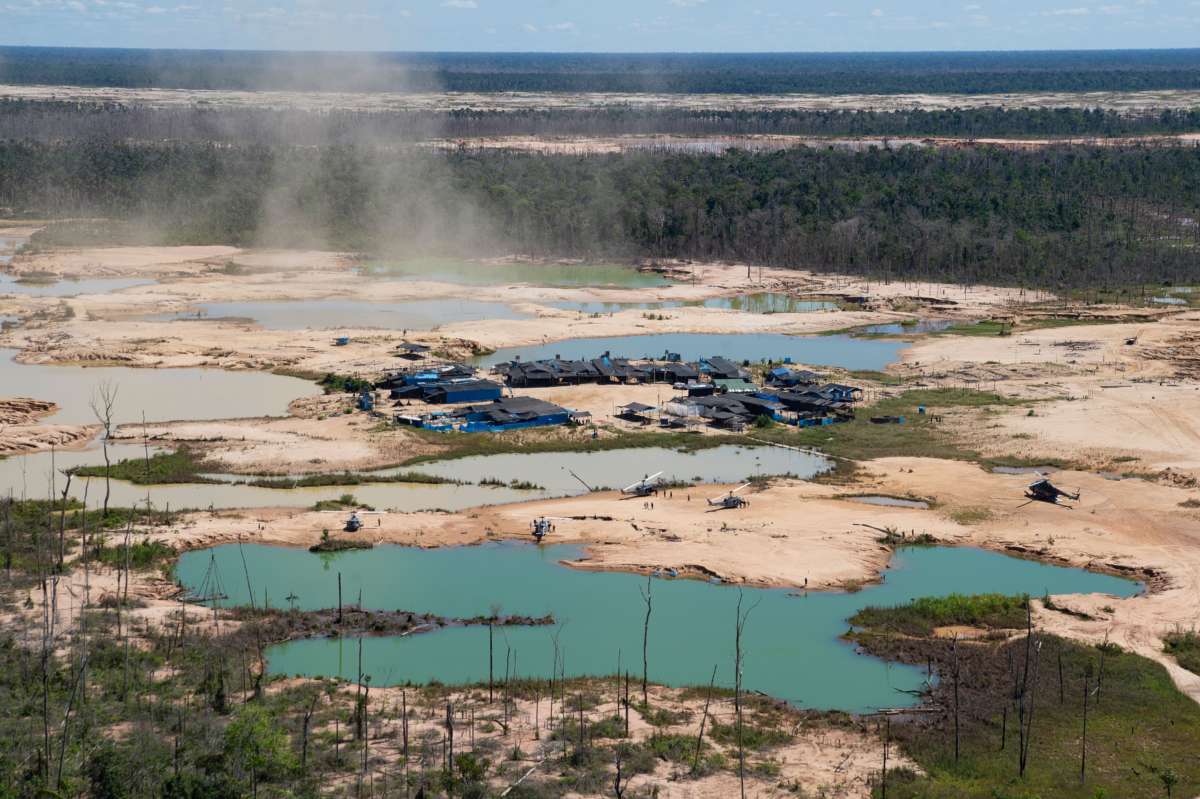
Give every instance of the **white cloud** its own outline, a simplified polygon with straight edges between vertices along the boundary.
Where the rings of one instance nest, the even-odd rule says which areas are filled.
[[[885,15],[882,9],[878,8],[874,8],[870,13],[871,16],[877,18],[883,17]]]
[[[705,4],[708,0],[668,0],[670,5],[678,7],[694,7]]]
[[[537,26],[530,23],[525,23],[521,26],[523,30],[528,33],[537,33],[539,29]]]
[[[441,5],[446,8],[463,9],[477,9],[479,6],[477,0],[444,0]]]
[[[574,22],[566,21],[567,22],[558,23],[545,26],[545,30],[556,32],[571,32],[576,30],[576,26]]]
[[[1074,7],[1068,8],[1053,9],[1041,12],[1042,16],[1052,17],[1059,16],[1084,16],[1088,15],[1092,12],[1089,7]]]

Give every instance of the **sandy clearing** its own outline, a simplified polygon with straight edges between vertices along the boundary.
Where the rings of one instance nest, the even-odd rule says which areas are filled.
[[[0,456],[9,456],[53,449],[83,449],[94,437],[98,431],[97,427],[61,425],[19,424],[0,426]]]
[[[349,267],[350,263],[346,256],[336,253],[310,251],[246,250],[235,247],[215,246],[180,246],[162,247],[146,246],[65,248],[14,257],[7,270],[15,274],[41,273],[74,278],[117,277],[155,277],[201,273],[221,269],[230,262],[246,267],[279,270],[340,269]]]
[[[894,150],[909,147],[932,148],[962,148],[991,147],[1020,150],[1029,150],[1060,146],[1117,147],[1148,146],[1194,146],[1200,139],[1198,134],[1109,137],[1015,138],[846,136],[838,137],[774,134],[722,134],[700,135],[630,134],[615,136],[528,136],[524,135],[435,139],[422,143],[432,149],[448,151],[475,150],[483,151],[494,150],[560,155],[592,155],[647,151],[684,152],[718,154],[730,148],[758,152],[765,152],[799,148],[865,150],[874,148]]]
[[[335,92],[144,89],[58,85],[1,85],[0,97],[83,102],[136,104],[157,107],[192,106],[202,102],[207,108],[240,107],[295,108],[314,110],[430,110],[473,109],[505,111],[536,109],[587,109],[607,106],[700,109],[837,109],[888,110],[998,107],[1011,108],[1065,107],[1080,108],[1111,108],[1128,112],[1167,108],[1189,109],[1200,104],[1200,92],[1183,90],[1009,93],[981,94],[855,94],[829,95],[794,93],[784,94],[708,94],[507,92],[503,93],[435,92]]]
[[[1039,330],[1007,337],[930,337],[902,352],[902,363],[893,369],[916,383],[962,385],[977,379],[976,387],[993,389],[1005,395],[1053,400],[992,412],[985,427],[973,418],[956,427],[955,434],[987,455],[1049,456],[1119,471],[1162,472],[1168,469],[1200,476],[1200,425],[1195,420],[1200,412],[1200,384],[1180,359],[1194,352],[1196,323],[1191,313],[1152,323],[1092,325]],[[1125,343],[1136,336],[1136,344]]]
[[[371,688],[371,705],[380,717],[372,726],[370,746],[373,767],[385,766],[397,774],[403,764],[403,739],[396,718],[401,707],[412,708],[408,728],[410,741],[441,741],[447,701],[456,710],[456,739],[480,752],[510,753],[518,747],[523,755],[504,778],[490,781],[496,795],[517,778],[533,768],[532,782],[554,777],[554,771],[537,767],[542,758],[560,753],[563,743],[550,734],[559,727],[559,708],[552,719],[548,700],[513,699],[507,731],[498,721],[503,717],[499,703],[488,703],[486,690],[446,691],[433,698],[405,688]],[[781,719],[783,726],[796,734],[792,741],[762,754],[747,753],[748,765],[768,758],[780,767],[777,776],[759,777],[749,767],[745,783],[749,795],[757,797],[795,797],[793,785],[809,794],[841,799],[867,799],[882,755],[882,740],[865,724],[839,726],[803,720],[799,714]],[[653,773],[635,776],[629,783],[629,794],[658,796],[667,799],[721,799],[738,794],[739,784],[736,775],[725,770],[702,778],[689,777],[686,764],[661,763]],[[682,691],[652,685],[648,693],[651,706],[660,711],[670,711],[680,722],[655,728],[634,709],[629,715],[630,742],[642,743],[654,735],[668,734],[696,738],[706,706],[702,697],[685,698]],[[625,713],[608,691],[602,693],[599,703],[583,712],[588,726]],[[708,708],[706,731],[716,722],[726,726],[735,722],[735,709],[730,699],[717,697]],[[736,758],[736,750],[716,743],[706,734],[706,751],[720,750],[730,762]],[[892,751],[896,767],[917,768],[911,760]],[[353,701],[353,688],[346,685],[340,696],[344,703]],[[425,767],[434,767],[440,755],[435,749]],[[269,691],[282,690],[290,681],[270,684]],[[596,796],[571,792],[566,797]],[[332,735],[333,727],[321,731]]]
[[[152,424],[145,428],[141,424],[124,426],[115,433],[114,440],[142,441],[145,437],[156,443],[187,444],[226,471],[244,474],[268,474],[337,473],[347,471],[364,471],[392,466],[433,449],[401,427],[381,434],[377,429],[378,420],[362,414],[344,415],[342,411],[350,401],[346,396],[324,396],[299,401],[293,405],[293,415],[285,418],[262,420],[254,419]]]

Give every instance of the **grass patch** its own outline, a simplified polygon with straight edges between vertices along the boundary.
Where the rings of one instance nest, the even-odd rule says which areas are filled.
[[[96,559],[107,565],[124,567],[127,563],[134,569],[145,570],[172,561],[176,555],[175,550],[161,540],[147,540],[131,543],[128,547],[123,543],[113,546],[101,545],[94,552]]]
[[[879,383],[886,386],[897,386],[902,385],[904,381],[902,377],[894,374],[876,370],[851,370],[847,372],[849,378],[860,381],[869,381]]]
[[[952,509],[948,514],[949,518],[959,524],[967,526],[983,523],[994,517],[992,511],[985,507],[969,506]]]
[[[760,751],[785,745],[793,740],[794,736],[785,729],[744,721],[742,727],[742,740],[744,748],[751,751]],[[714,720],[707,735],[714,741],[726,746],[736,747],[738,743],[738,729],[736,723],[722,724]]]
[[[405,472],[387,476],[369,475],[347,472],[334,474],[312,475],[293,478],[262,478],[248,481],[244,484],[255,487],[285,490],[289,489],[334,486],[350,486],[383,483],[457,484],[463,484],[462,481],[416,472]]]
[[[1017,333],[1046,329],[1106,324],[1119,320],[1081,318],[1063,318],[1041,317],[1022,321],[1016,324],[1006,321],[989,319],[976,322],[966,322],[953,325],[943,330],[928,333],[932,336],[1006,336]]]
[[[954,594],[948,596],[919,598],[907,604],[893,607],[867,607],[852,616],[849,623],[874,633],[882,632],[916,636],[930,636],[936,628],[957,625],[995,629],[1023,628],[1026,624],[1028,597],[993,594],[970,596]]]
[[[325,511],[334,511],[350,509],[357,509],[372,510],[374,509],[360,503],[353,494],[344,494],[336,499],[320,500],[314,504],[313,510],[318,512]]]
[[[1193,631],[1178,631],[1167,635],[1164,639],[1164,651],[1174,657],[1180,666],[1196,674],[1200,674],[1200,635]]]
[[[321,378],[318,382],[326,394],[349,393],[357,394],[365,390],[371,390],[375,387],[372,381],[351,376],[328,373]]]
[[[197,483],[209,483],[216,482],[201,475],[202,463],[188,447],[183,447],[173,452],[162,452],[153,454],[148,458],[134,458],[124,459],[111,465],[110,478],[140,485]],[[72,473],[79,477],[104,478],[106,468],[102,465],[76,467]]]
[[[1007,398],[991,392],[954,389],[916,389],[859,409],[856,419],[847,423],[802,429],[783,428],[755,431],[755,437],[778,443],[821,450],[831,455],[859,461],[885,457],[923,457],[953,460],[980,461],[980,453],[962,448],[952,435],[931,419],[937,410],[957,408],[979,409],[989,407],[1026,405],[1026,401]],[[904,416],[906,421],[904,425],[877,425],[870,422],[871,416]],[[917,413],[918,406],[925,406],[930,413],[923,416]],[[839,461],[838,470],[845,468]]]

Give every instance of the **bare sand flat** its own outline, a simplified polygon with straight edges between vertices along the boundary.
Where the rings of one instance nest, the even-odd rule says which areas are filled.
[[[888,110],[997,107],[1012,108],[1108,108],[1132,112],[1156,108],[1192,108],[1200,103],[1200,92],[1181,90],[1126,92],[1049,92],[1045,93],[846,95],[785,94],[552,93],[524,92],[486,93],[450,92],[405,93],[383,92],[370,93],[145,89],[38,85],[4,85],[0,87],[0,98],[135,104],[159,108],[188,107],[201,103],[210,108],[237,107],[294,108],[313,110],[436,110],[467,109],[511,111],[542,109],[585,109],[611,106],[696,109],[779,110],[787,109]]]

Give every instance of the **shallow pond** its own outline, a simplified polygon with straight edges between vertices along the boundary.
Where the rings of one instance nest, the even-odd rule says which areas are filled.
[[[15,363],[13,350],[0,349],[0,387],[5,395],[55,401],[62,409],[46,421],[62,424],[96,424],[96,418],[89,405],[98,387],[106,380],[117,388],[115,416],[119,423],[141,422],[143,410],[148,421],[228,419],[286,414],[289,403],[297,398],[322,393],[313,382],[259,372],[193,368],[179,369],[146,369],[119,367],[54,366]]]
[[[378,509],[456,511],[488,504],[501,504],[581,494],[587,489],[569,473],[573,471],[594,488],[620,488],[652,473],[663,472],[662,479],[712,483],[736,483],[757,475],[792,474],[805,479],[828,469],[831,464],[821,457],[778,448],[751,448],[725,446],[689,453],[660,448],[582,452],[496,455],[472,457],[366,473],[387,476],[400,472],[415,471],[468,483],[477,483],[485,479],[520,480],[538,484],[537,490],[517,490],[509,487],[447,484],[388,483],[284,489],[239,485],[251,477],[223,474],[206,475],[218,483],[143,486],[112,480],[112,504],[120,506],[144,505],[148,496],[155,508],[206,508],[309,507],[317,502],[352,493],[358,501]],[[44,452],[0,460],[0,496],[45,497],[52,471],[59,489],[65,484],[59,471],[78,466],[102,466],[102,451],[96,446],[87,450],[54,453]],[[72,481],[70,496],[95,502],[101,495],[102,479],[93,478],[90,490],[82,478]],[[143,447],[120,443],[109,448],[112,461],[143,458]]]
[[[402,511],[433,510],[456,511],[478,506],[523,501],[546,495],[503,487],[443,484],[399,483],[380,483],[351,486],[328,486],[286,489],[275,489],[235,484],[231,481],[247,478],[229,477],[229,482],[155,485],[147,486],[117,480],[111,481],[111,505],[144,507],[148,498],[155,509],[229,509],[275,507],[309,508],[318,501],[335,499],[351,493],[359,502],[380,509],[394,509]],[[65,483],[61,470],[77,466],[99,466],[103,464],[102,451],[97,447],[79,452],[37,453],[0,460],[0,496],[37,498],[45,497],[52,478],[60,493]],[[75,478],[70,487],[70,496],[81,501],[86,497],[91,506],[103,498],[104,482],[101,476],[88,479]],[[133,445],[115,445],[109,449],[113,461],[143,457],[143,448]],[[338,519],[332,519],[329,526],[339,527]]]
[[[503,303],[455,299],[435,299],[389,303],[329,299],[324,300],[285,302],[237,302],[204,304],[189,312],[149,317],[156,320],[215,319],[225,318],[250,319],[263,328],[275,330],[292,330],[342,328],[381,328],[393,330],[428,330],[457,322],[493,319],[525,319],[530,317]]]
[[[803,313],[837,309],[837,304],[830,302],[798,299],[787,294],[775,292],[764,292],[728,297],[719,297],[696,301],[672,301],[632,303],[578,302],[556,302],[549,305],[560,309],[577,311],[588,314],[607,314],[630,310],[659,310],[686,307],[699,307],[738,311],[759,314],[788,313]]]
[[[919,320],[912,324],[894,323],[866,326],[856,330],[855,334],[866,335],[916,335],[943,331],[957,324],[952,320]]]
[[[703,357],[721,356],[739,363],[745,360],[756,362],[768,359],[778,362],[790,357],[793,363],[835,366],[851,369],[880,370],[897,359],[907,342],[862,338],[846,335],[812,336],[803,337],[780,334],[705,334],[680,333],[634,336],[574,339],[539,345],[501,349],[476,361],[479,365],[490,366],[519,358],[528,361],[561,357],[568,359],[592,359],[609,352],[616,357],[641,358],[662,358],[665,352],[679,353],[685,361],[695,361]]]
[[[913,500],[887,496],[857,496],[848,498],[852,501],[860,503],[888,507],[892,507],[910,509],[929,509],[928,502],[921,500]]]
[[[659,448],[625,449],[605,451],[491,455],[420,464],[410,468],[424,473],[466,481],[477,481],[488,478],[517,479],[538,484],[556,495],[582,493],[586,490],[572,472],[594,489],[601,488],[617,489],[631,484],[648,475],[662,472],[662,480],[708,483],[737,483],[756,476],[790,474],[807,479],[829,469],[831,462],[819,456],[776,447],[749,448],[728,445],[690,452]]]
[[[376,278],[412,281],[425,281],[474,285],[503,285],[526,284],[553,287],[605,287],[628,288],[659,287],[671,284],[669,280],[658,274],[640,272],[632,267],[607,264],[550,264],[506,263],[490,264],[449,259],[434,259],[430,258],[371,264],[362,268],[362,274]]]
[[[226,546],[183,554],[176,572],[182,585],[199,592],[212,566],[229,603],[246,604],[248,582],[261,603],[266,596],[275,607],[293,593],[299,608],[336,607],[339,573],[346,596],[357,597],[361,588],[364,607],[428,612],[455,617],[485,616],[494,604],[505,614],[555,615],[555,627],[501,628],[496,631],[497,663],[513,648],[521,677],[550,675],[555,634],[569,675],[615,674],[620,651],[624,667],[639,671],[646,578],[631,574],[579,572],[560,566],[559,560],[580,557],[576,547],[498,544],[474,547],[423,550],[391,546],[336,555],[314,555],[303,550],[261,546]],[[910,704],[913,697],[900,692],[919,688],[925,671],[861,656],[837,637],[847,630],[847,618],[866,605],[895,605],[919,596],[985,592],[1051,594],[1094,592],[1131,596],[1141,587],[1126,580],[969,549],[928,548],[900,551],[882,584],[851,594],[745,589],[743,608],[753,607],[744,635],[744,685],[801,706],[856,711]],[[719,684],[730,685],[737,588],[690,580],[654,580],[649,645],[649,679],[674,686],[706,684],[717,665]],[[450,684],[487,680],[487,628],[453,628],[431,634],[363,639],[363,666],[376,686],[436,680]],[[293,642],[270,649],[270,669],[277,674],[334,675],[353,680],[357,672],[357,639],[322,639]],[[243,553],[249,580],[243,574]]]
[[[18,280],[15,276],[8,274],[0,274],[0,295],[6,294],[41,297],[70,297],[88,294],[105,294],[133,287],[154,284],[155,280],[140,278],[102,278],[94,279],[50,281]],[[0,257],[0,264],[5,260]]]

